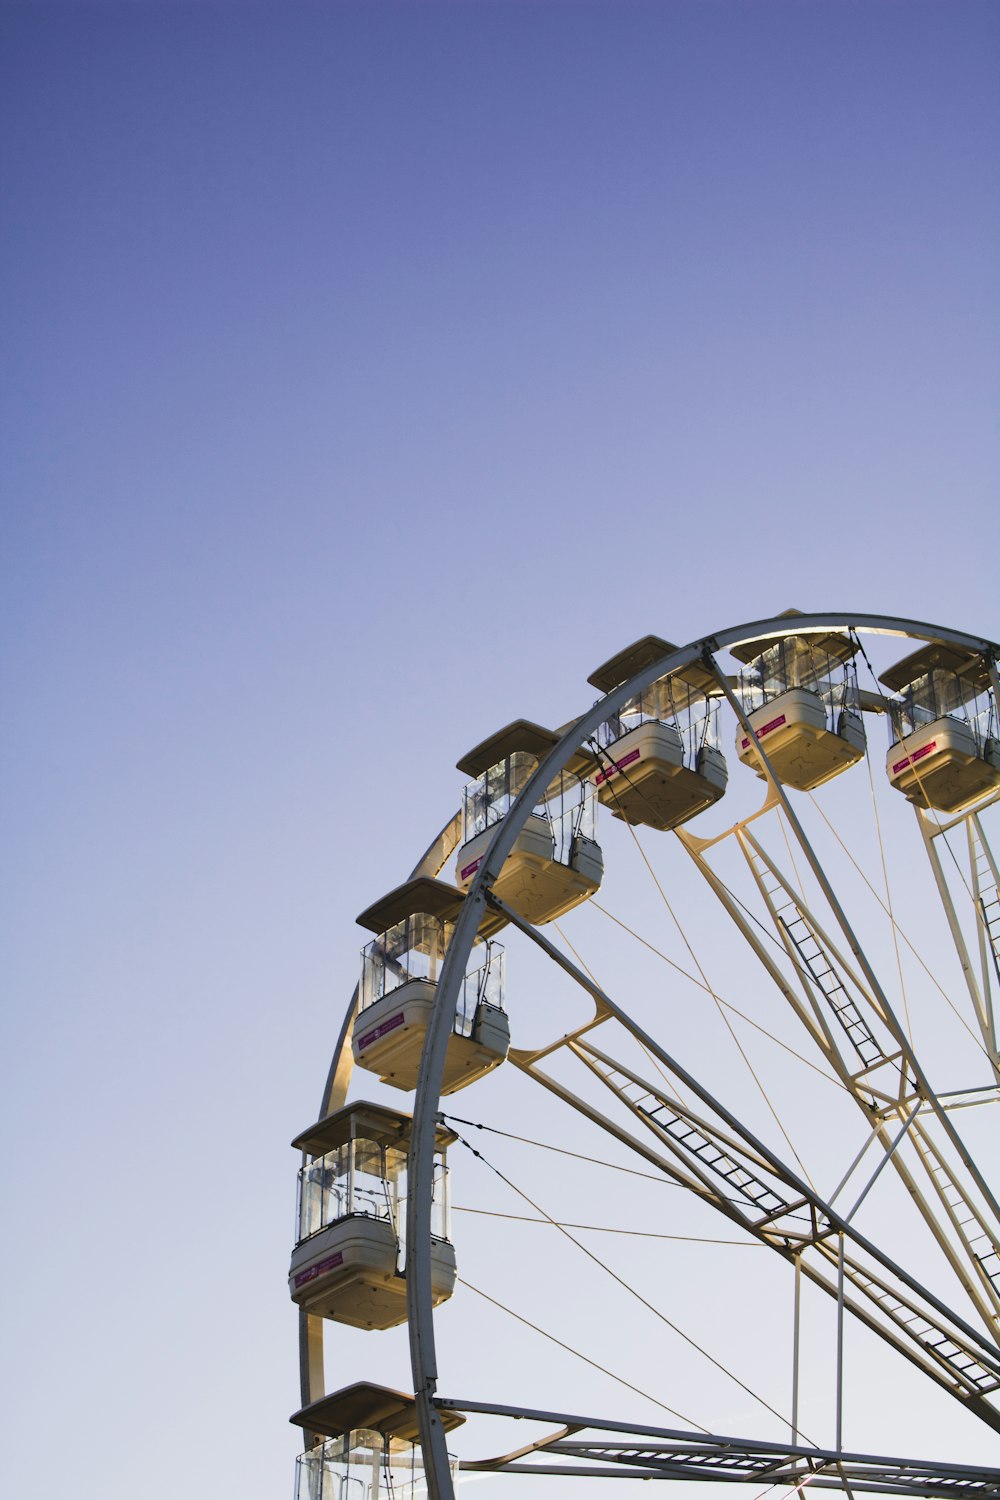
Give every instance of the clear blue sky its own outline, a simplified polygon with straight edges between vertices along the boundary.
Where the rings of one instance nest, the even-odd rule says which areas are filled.
[[[60,1450],[77,1497],[290,1494],[296,1322],[283,1296],[296,1163],[286,1141],[312,1119],[360,941],[354,913],[403,877],[458,797],[456,757],[517,714],[558,723],[587,704],[586,672],[645,630],[680,640],[785,608],[855,608],[934,620],[996,637],[1000,378],[1000,8],[977,0],[665,0],[661,3],[81,4],[6,4],[0,14],[3,242],[4,989],[9,993],[4,1137],[12,1146],[3,1275],[14,1359],[0,1474],[20,1494]]]

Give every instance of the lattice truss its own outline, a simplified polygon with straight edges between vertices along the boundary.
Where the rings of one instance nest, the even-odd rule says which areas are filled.
[[[745,1441],[738,1438],[649,1427],[633,1427],[586,1417],[447,1399],[440,1404],[453,1411],[514,1416],[560,1425],[553,1431],[525,1446],[493,1458],[462,1463],[463,1471],[502,1473],[724,1482],[787,1487],[798,1492],[807,1488],[850,1490],[902,1495],[995,1497],[1000,1494],[1000,1471],[983,1467],[943,1464],[799,1446]]]

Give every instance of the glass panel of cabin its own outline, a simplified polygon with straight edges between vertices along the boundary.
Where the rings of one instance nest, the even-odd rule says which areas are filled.
[[[751,712],[791,689],[803,688],[815,693],[826,706],[829,727],[836,730],[839,713],[846,708],[857,710],[856,671],[852,661],[844,662],[839,656],[829,653],[803,637],[791,637],[775,643],[760,654],[739,674],[740,693],[745,712]]]
[[[472,970],[464,976],[457,1000],[453,1031],[457,1036],[470,1036],[473,1030],[478,1002],[477,978],[479,970]]]
[[[491,941],[485,944],[477,943],[473,950],[473,959],[479,957],[481,962],[464,976],[456,1007],[456,1014],[453,1030],[459,1036],[470,1036],[473,1030],[478,1006],[483,1001],[503,1009],[503,947]]]
[[[359,1008],[365,1008],[410,980],[421,979],[436,981],[438,971],[453,930],[453,924],[445,922],[442,918],[422,913],[415,913],[399,922],[368,944],[362,951],[362,966]]]
[[[450,1169],[446,1166],[442,1157],[438,1156],[435,1161],[433,1180],[431,1216],[431,1235],[436,1238],[450,1241]]]
[[[420,1500],[428,1491],[420,1446],[405,1439],[384,1437],[374,1430],[356,1429],[345,1436],[327,1440],[302,1454],[297,1458],[295,1500]],[[454,1484],[458,1479],[458,1462],[448,1455]]]
[[[486,961],[470,977],[475,981],[477,992],[477,1001],[502,1009],[504,1002],[504,949],[499,943],[491,942],[487,945]]]
[[[578,836],[592,841],[596,839],[596,816],[597,800],[593,786],[586,782],[583,786],[583,791],[575,831]]]
[[[406,1155],[394,1147],[383,1147],[375,1142],[360,1138],[351,1143],[353,1151],[353,1168],[350,1212],[396,1224],[399,1194],[399,1180],[406,1168]]]
[[[697,697],[693,702],[688,714],[682,718],[681,725],[685,764],[691,768],[695,768],[699,751],[704,748],[720,750],[719,713],[719,703]]]
[[[417,913],[410,918],[410,977],[421,977],[436,983],[439,965],[442,961],[453,930],[453,924],[447,923],[440,917]]]
[[[379,1432],[358,1429],[343,1437],[335,1438],[306,1451],[297,1460],[295,1500],[378,1500],[383,1456],[384,1440]]]
[[[388,1460],[387,1471],[391,1486],[391,1500],[420,1500],[427,1492],[427,1484],[421,1449],[418,1444],[392,1437],[388,1442]],[[457,1462],[448,1455],[454,1484],[459,1476]]]
[[[418,912],[367,945],[362,951],[362,973],[359,1004],[362,1010],[409,980],[422,979],[436,984],[441,965],[454,932],[454,923]],[[459,1035],[471,1034],[478,999],[482,998],[483,980],[490,971],[490,943],[484,946],[477,942],[472,954],[482,957],[482,962],[465,976],[457,1005],[455,1029]],[[490,992],[495,994],[502,983],[502,963],[497,965]],[[501,1004],[499,997],[490,1003]],[[498,956],[503,949],[496,945]]]
[[[976,739],[977,750],[980,755],[985,755],[988,741],[997,737],[996,708],[991,692],[975,695],[966,706],[968,721]]]
[[[538,766],[538,761],[534,755],[523,751],[516,751],[509,758],[510,767],[509,784],[509,803],[505,811],[509,810],[509,806],[520,793]]]
[[[598,744],[603,747],[607,747],[623,736],[626,731],[623,711],[611,716],[598,727],[597,736]]]
[[[348,1143],[307,1163],[299,1172],[298,1239],[303,1240],[350,1212],[350,1147]]]
[[[486,818],[486,784],[482,778],[467,785],[463,792],[463,842],[467,842],[480,833],[484,831],[487,825]]]
[[[407,1161],[405,1152],[393,1147],[384,1147],[373,1141],[358,1137],[310,1161],[300,1170],[298,1200],[298,1241],[304,1240],[328,1225],[352,1214],[376,1218],[397,1225],[400,1197],[400,1182],[405,1174]]]
[[[967,716],[965,705],[968,698],[974,696],[956,674],[939,669],[933,669],[914,680],[903,692],[902,703],[903,732],[908,733],[943,716],[951,716],[965,720]]]
[[[992,694],[988,689],[979,692],[968,682],[955,673],[935,667],[904,687],[891,717],[891,741],[895,742],[942,717],[950,717],[967,725],[973,734],[977,753],[981,756],[986,753],[987,741],[997,734],[996,709]]]
[[[474,782],[467,785],[463,793],[463,842],[467,842],[498,822],[504,817],[538,765],[537,758],[525,751],[516,751],[490,768]]]
[[[545,805],[549,820],[553,842],[553,857],[558,862],[568,865],[573,834],[573,823],[575,811],[574,801],[570,794],[570,779],[565,772],[560,774],[546,792]],[[572,778],[578,788],[580,784],[576,778]]]
[[[359,1002],[363,1010],[409,979],[408,961],[409,937],[408,921],[404,919],[377,937],[362,950],[362,967]]]
[[[579,836],[591,839],[595,838],[596,820],[596,798],[592,785],[567,772],[562,772],[547,790],[544,807],[549,820],[553,842],[553,858],[558,862],[569,865],[572,853],[573,840]]]
[[[435,1152],[433,1169],[431,1216],[431,1234],[436,1238],[450,1241],[450,1168],[446,1165],[444,1152]],[[397,1190],[394,1202],[394,1219],[398,1241],[397,1268],[402,1274],[405,1270],[407,1198],[408,1181],[401,1173],[397,1180]]]
[[[510,757],[489,768],[485,775],[486,787],[486,827],[491,826],[500,820],[506,813],[509,807],[510,799],[509,783],[510,779]]]
[[[634,698],[626,701],[619,713],[608,718],[598,728],[597,739],[601,748],[610,748],[623,736],[643,723],[652,721],[673,726],[681,736],[684,764],[691,768],[695,767],[698,753],[704,746],[719,749],[718,704],[709,702],[703,693],[681,678],[665,677],[658,680]],[[581,827],[584,836],[593,837],[593,833]],[[762,697],[757,683],[757,696]]]
[[[763,681],[757,669],[756,664],[752,664],[743,668],[739,674],[739,697],[745,713],[750,714],[764,705],[767,699]]]

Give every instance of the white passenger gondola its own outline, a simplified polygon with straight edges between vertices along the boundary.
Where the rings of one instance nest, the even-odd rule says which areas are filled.
[[[363,912],[357,922],[377,935],[363,950],[358,1012],[353,1027],[352,1047],[355,1063],[404,1091],[416,1088],[425,1034],[435,998],[437,979],[464,897],[449,884],[420,877],[401,886]],[[452,1093],[482,1076],[505,1059],[509,1043],[509,1024],[503,1008],[503,950],[500,944],[479,938],[458,996],[455,1018],[447,1049],[441,1093]]]
[[[617,715],[601,726],[597,738],[599,753],[591,779],[601,803],[624,822],[668,830],[685,822],[720,799],[727,785],[727,767],[718,745],[717,708],[708,695],[719,691],[713,675],[696,662],[654,682],[626,703]],[[677,649],[657,636],[646,636],[616,655],[590,675],[588,681],[606,694],[654,661]]]
[[[755,747],[758,743],[765,750],[775,775],[782,783],[804,791],[816,788],[863,758],[865,750],[865,733],[859,706],[854,658],[857,648],[849,637],[838,632],[804,635],[790,634],[779,639],[749,641],[730,648],[733,655],[747,666],[739,675],[739,691],[754,737],[739,725],[736,742],[739,758],[765,780],[766,774]]]
[[[541,924],[553,920],[592,895],[599,888],[603,874],[603,855],[594,837],[596,808],[593,788],[567,770],[557,776],[528,817],[493,886],[494,893],[529,923]],[[476,778],[463,794],[463,841],[456,861],[456,882],[463,891],[469,887],[491,843],[495,829],[544,756],[558,742],[556,734],[523,720],[513,722],[468,753],[458,764],[458,769]]]
[[[309,1433],[313,1443],[297,1460],[295,1500],[392,1500],[418,1500],[427,1490],[414,1397],[370,1383],[359,1383],[322,1398],[296,1412],[289,1420]],[[435,1411],[445,1433],[465,1422],[463,1414],[436,1403]],[[457,1482],[458,1462],[452,1461],[452,1479]]]
[[[403,1273],[403,1222],[406,1200],[411,1116],[361,1101],[348,1106],[312,1126],[291,1143],[307,1157],[299,1173],[297,1241],[291,1257],[289,1288],[292,1299],[307,1312],[364,1329],[386,1329],[406,1321],[406,1291]],[[431,1249],[432,1294],[435,1305],[451,1297],[456,1277],[455,1253],[450,1242],[446,1151],[456,1136],[440,1124],[437,1128]]]
[[[960,812],[1000,788],[1000,735],[987,664],[980,655],[941,643],[921,647],[880,677],[881,683],[900,696],[889,712],[893,737],[886,763],[889,783],[918,805],[950,813]]]

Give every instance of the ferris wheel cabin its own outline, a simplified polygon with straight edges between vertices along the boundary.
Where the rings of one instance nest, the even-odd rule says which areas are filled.
[[[755,748],[759,744],[765,751],[777,779],[784,784],[804,791],[816,788],[863,758],[866,744],[853,659],[858,647],[840,631],[744,642],[729,649],[745,666],[739,677],[738,691],[754,737],[740,725],[736,742],[738,757],[763,779],[767,776]]]
[[[491,889],[524,920],[540,925],[555,919],[597,892],[603,876],[603,856],[595,837],[596,809],[593,788],[568,770],[556,777],[529,815]],[[493,840],[496,825],[503,819],[545,755],[558,743],[558,735],[521,719],[505,727],[468,753],[458,764],[458,769],[475,778],[463,793],[463,841],[457,855],[456,882],[463,891],[469,887]]]
[[[363,1329],[386,1329],[406,1320],[406,1291],[404,1275],[404,1228],[411,1116],[361,1101],[328,1116],[297,1137],[291,1144],[305,1154],[298,1185],[297,1240],[290,1260],[289,1287],[292,1300],[309,1313]],[[451,1296],[455,1283],[456,1263],[450,1236],[446,1152],[457,1137],[443,1126],[437,1126],[431,1240],[432,1294],[435,1306]]]
[[[358,1383],[315,1401],[295,1413],[290,1420],[310,1435],[314,1441],[297,1460],[295,1500],[415,1500],[427,1492],[414,1397],[370,1383]],[[461,1425],[466,1417],[451,1408],[436,1406],[437,1414],[446,1433]],[[457,1463],[453,1463],[453,1483],[457,1478]]]
[[[699,664],[692,664],[658,680],[626,702],[619,713],[599,727],[597,766],[590,777],[601,803],[623,821],[665,831],[682,824],[720,799],[726,788],[728,772],[718,741],[718,705],[710,700],[719,690],[712,674]],[[677,649],[657,636],[646,636],[604,663],[587,681],[606,694],[648,665]]]
[[[987,663],[979,654],[943,644],[931,644],[918,649],[880,677],[881,683],[899,696],[889,715],[893,738],[886,763],[889,782],[915,804],[950,813],[960,812],[1000,788],[1000,734]]]
[[[357,922],[377,935],[363,948],[358,1011],[353,1027],[352,1048],[356,1064],[378,1075],[383,1082],[407,1091],[416,1088],[424,1042],[437,991],[438,972],[449,945],[464,896],[452,886],[429,878],[414,878],[362,912]],[[476,939],[467,973],[463,976],[445,1062],[441,1093],[452,1093],[483,1076],[506,1058],[509,1042],[509,1023],[503,1007],[503,946],[480,935]]]

